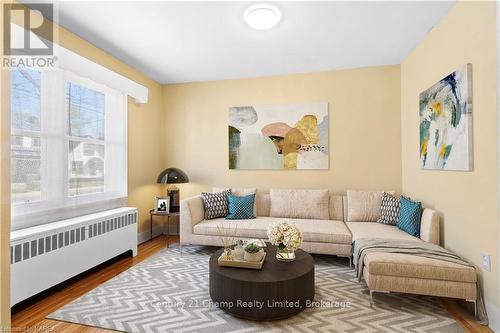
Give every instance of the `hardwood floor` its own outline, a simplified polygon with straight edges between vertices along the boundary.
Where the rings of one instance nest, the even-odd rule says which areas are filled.
[[[44,318],[52,312],[93,289],[117,275],[151,256],[166,246],[166,236],[160,236],[139,246],[138,254],[135,258],[123,256],[99,266],[36,297],[13,308],[12,313],[12,323],[13,331],[26,332],[57,332],[80,333],[93,333],[114,332],[114,331],[47,319]],[[443,300],[443,306],[464,328],[466,332],[474,333],[493,332],[486,327],[480,325],[453,300]],[[178,238],[170,237],[170,244],[178,242]]]

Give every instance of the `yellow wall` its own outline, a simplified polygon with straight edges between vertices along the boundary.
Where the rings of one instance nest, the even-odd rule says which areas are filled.
[[[402,156],[402,176],[403,192],[422,201],[427,205],[442,213],[443,239],[445,246],[463,256],[476,265],[483,278],[486,301],[493,305],[499,306],[498,209],[498,140],[496,92],[496,37],[495,2],[459,2],[449,14],[408,57],[401,66]],[[472,63],[473,81],[473,140],[474,172],[424,171],[420,169],[419,152],[419,94],[445,76],[467,63]],[[481,269],[481,252],[491,254],[493,272],[486,272]]]
[[[400,104],[400,73],[399,66],[378,67],[248,79],[167,85],[163,86],[164,107],[168,129],[165,151],[169,165],[179,167],[187,173],[191,180],[190,184],[181,185],[181,193],[184,197],[199,194],[201,190],[208,190],[213,186],[250,186],[265,189],[274,187],[291,188],[326,188],[336,192],[343,192],[347,189],[393,189],[399,192],[401,187]],[[227,136],[228,108],[232,106],[289,104],[319,101],[329,101],[330,121],[330,169],[326,171],[248,171],[228,169],[228,140]]]

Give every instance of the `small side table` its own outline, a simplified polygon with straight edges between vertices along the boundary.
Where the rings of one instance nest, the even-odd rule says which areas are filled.
[[[149,210],[150,216],[150,240],[152,240],[153,224],[153,216],[158,216],[167,217],[167,235],[167,249],[169,246],[169,240],[170,234],[169,230],[170,220],[171,217],[176,217],[180,216],[180,212],[169,213],[161,212],[157,212],[156,213],[154,209]],[[177,223],[177,233],[179,230],[179,226]]]

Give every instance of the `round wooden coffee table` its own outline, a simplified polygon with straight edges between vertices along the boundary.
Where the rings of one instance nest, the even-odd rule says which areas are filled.
[[[314,276],[314,259],[306,252],[300,249],[296,251],[296,258],[294,262],[281,262],[276,259],[276,247],[268,244],[266,258],[262,270],[245,269],[219,266],[217,261],[223,250],[219,250],[211,256],[209,266],[209,288],[211,298],[220,308],[237,317],[253,320],[273,320],[286,318],[298,313],[306,307],[308,301],[312,301],[315,295]]]

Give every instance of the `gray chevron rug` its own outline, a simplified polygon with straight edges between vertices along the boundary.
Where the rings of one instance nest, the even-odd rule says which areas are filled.
[[[47,318],[126,332],[154,333],[159,332],[241,332],[394,332],[464,332],[460,325],[441,307],[438,300],[431,297],[397,294],[381,294],[375,296],[375,305],[370,307],[367,287],[358,282],[353,271],[349,269],[345,258],[329,256],[315,256],[315,282],[316,286],[315,305],[289,319],[269,322],[256,322],[237,319],[214,306],[208,293],[208,266],[209,256],[215,248],[194,247],[183,247],[181,256],[177,247],[166,249],[115,277],[73,302],[50,314]]]

